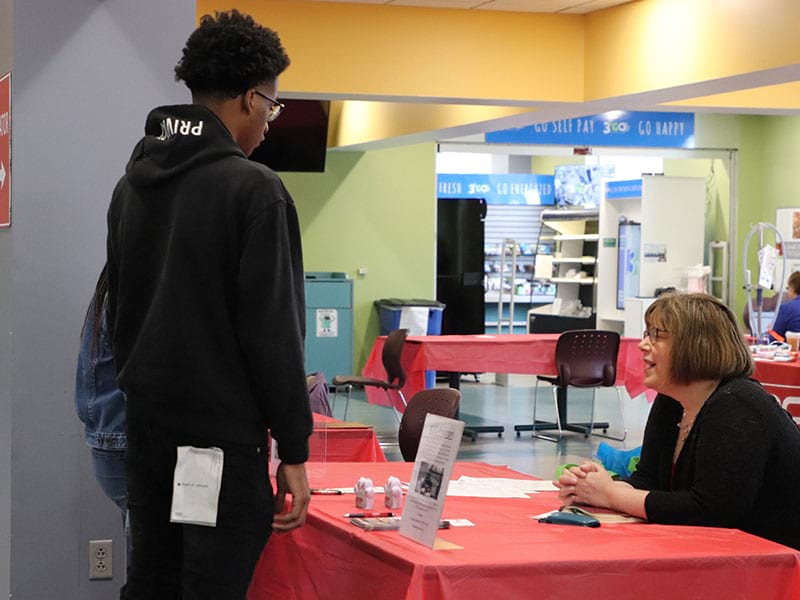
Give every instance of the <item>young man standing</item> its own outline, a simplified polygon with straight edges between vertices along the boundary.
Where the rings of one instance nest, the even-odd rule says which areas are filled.
[[[188,40],[175,71],[192,92],[192,105],[157,107],[147,118],[144,138],[136,145],[123,177],[116,186],[108,215],[109,308],[113,347],[120,385],[127,395],[128,487],[132,549],[131,571],[121,598],[244,600],[254,568],[271,531],[287,531],[304,524],[309,498],[305,467],[312,422],[304,373],[303,340],[305,335],[303,269],[298,219],[293,201],[275,172],[248,160],[283,107],[276,99],[279,76],[290,62],[276,33],[234,10],[203,18]],[[267,429],[277,441],[281,461],[275,496],[267,477]]]

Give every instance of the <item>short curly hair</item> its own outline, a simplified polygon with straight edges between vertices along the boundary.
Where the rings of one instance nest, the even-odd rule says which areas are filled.
[[[255,22],[252,17],[234,10],[223,12],[216,12],[215,16],[205,15],[200,19],[200,24],[189,37],[183,50],[183,55],[175,68],[176,81],[184,81],[193,94],[235,97],[261,83],[274,81],[288,66],[290,61],[276,32]]]

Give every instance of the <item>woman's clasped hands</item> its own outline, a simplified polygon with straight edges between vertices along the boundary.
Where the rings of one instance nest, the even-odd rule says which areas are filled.
[[[600,507],[610,508],[612,492],[614,488],[614,482],[609,473],[601,464],[590,461],[586,461],[579,465],[565,469],[553,483],[559,489],[558,498],[564,505],[577,504],[585,504]]]

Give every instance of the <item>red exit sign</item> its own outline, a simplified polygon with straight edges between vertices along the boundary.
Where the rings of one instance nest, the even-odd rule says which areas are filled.
[[[11,79],[11,73],[0,76],[0,227],[9,227],[11,223],[10,215],[11,209],[11,163],[10,159],[11,151],[11,89],[10,85]]]

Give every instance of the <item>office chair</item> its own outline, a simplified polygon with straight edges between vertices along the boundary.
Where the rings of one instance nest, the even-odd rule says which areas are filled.
[[[621,441],[626,438],[628,431],[624,428],[622,438],[606,435],[609,426],[607,422],[594,423],[594,414],[597,388],[614,386],[620,338],[617,332],[597,330],[574,330],[563,332],[558,338],[555,354],[557,376],[537,376],[534,392],[532,433],[534,437],[556,442],[560,440],[565,430],[583,433],[585,438],[594,434],[594,429],[602,429],[604,433],[595,435]],[[569,386],[584,388],[592,388],[592,403],[590,423],[568,423],[566,418],[567,410],[567,390]],[[555,423],[536,420],[537,395],[540,380],[552,384],[556,418]],[[538,430],[557,429],[559,433],[558,438],[540,435]],[[624,420],[620,388],[616,387],[620,410]]]
[[[398,432],[398,441],[404,461],[411,462],[415,460],[425,420],[427,414],[433,414],[449,418],[453,418],[457,415],[461,396],[460,392],[453,388],[432,388],[417,392],[409,401],[402,417]]]
[[[405,373],[401,363],[402,348],[408,335],[409,329],[397,329],[389,333],[382,351],[382,362],[387,376],[385,380],[376,379],[355,375],[336,375],[331,382],[334,389],[333,410],[335,410],[336,400],[340,389],[345,388],[347,392],[347,399],[343,419],[346,420],[353,385],[373,386],[384,390],[399,422],[400,417],[389,390],[396,390],[399,395],[404,406],[408,405],[401,389],[405,384]]]

